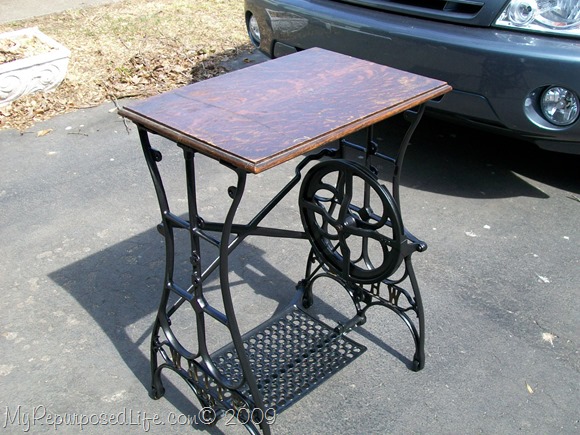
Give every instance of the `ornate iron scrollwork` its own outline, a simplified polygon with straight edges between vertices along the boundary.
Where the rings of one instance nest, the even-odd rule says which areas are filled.
[[[343,286],[350,296],[356,308],[356,315],[349,320],[338,325],[336,330],[342,334],[366,322],[366,313],[371,306],[382,306],[396,313],[408,327],[414,339],[416,350],[411,365],[412,370],[420,370],[424,364],[424,316],[420,294],[411,263],[411,253],[425,249],[425,244],[414,238],[403,226],[398,202],[381,183],[367,160],[367,167],[350,160],[335,159],[318,162],[304,177],[299,196],[300,214],[305,231],[312,247],[305,278],[298,284],[303,293],[302,306],[307,309],[313,305],[313,284],[320,278],[330,278]],[[411,287],[409,292],[398,285],[407,280]],[[394,190],[399,185],[396,178],[393,183]],[[382,295],[381,286],[385,286],[386,292]],[[401,276],[393,278],[396,273]],[[397,162],[393,160],[397,169]]]

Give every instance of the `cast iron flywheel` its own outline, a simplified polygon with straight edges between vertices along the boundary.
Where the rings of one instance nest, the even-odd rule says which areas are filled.
[[[378,178],[369,169],[353,161],[335,159],[320,162],[310,169],[306,175],[301,186],[299,201],[302,222],[317,258],[321,261],[334,273],[348,281],[364,284],[379,282],[394,273],[402,262],[401,244],[404,237],[400,214],[394,199],[387,189],[379,183]]]

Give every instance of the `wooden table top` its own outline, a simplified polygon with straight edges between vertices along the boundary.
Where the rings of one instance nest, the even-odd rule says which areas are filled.
[[[145,128],[216,159],[224,161],[252,173],[258,173],[441,95],[451,90],[450,86],[443,82],[321,49],[313,48],[180,88],[122,107],[120,114]]]

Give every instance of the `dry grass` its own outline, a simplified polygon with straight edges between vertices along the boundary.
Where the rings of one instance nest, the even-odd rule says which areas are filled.
[[[36,122],[77,109],[98,105],[108,100],[151,95],[225,72],[222,62],[242,51],[250,48],[245,30],[242,0],[126,0],[119,3],[64,12],[29,20],[0,25],[0,33],[21,28],[37,26],[43,32],[71,50],[69,69],[65,80],[56,90],[23,97],[0,109],[0,128],[26,129]]]
[[[20,35],[20,36],[8,39],[4,39],[0,40],[0,64],[22,59],[44,53],[53,49],[51,47],[43,43],[40,39],[35,36],[31,38],[26,36]]]

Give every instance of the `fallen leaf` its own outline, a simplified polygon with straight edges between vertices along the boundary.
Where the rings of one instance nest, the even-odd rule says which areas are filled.
[[[526,387],[529,394],[534,394],[534,391],[530,385],[526,382]]]
[[[548,332],[544,332],[542,335],[543,340],[549,342],[553,347],[553,340],[558,337],[557,336],[553,334]]]
[[[41,137],[46,135],[52,132],[54,130],[52,129],[45,129],[37,132],[37,137]]]

